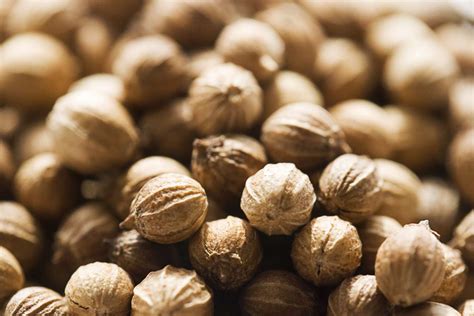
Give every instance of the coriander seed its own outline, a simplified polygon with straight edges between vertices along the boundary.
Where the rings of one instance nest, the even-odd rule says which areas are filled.
[[[457,316],[461,316],[459,312],[458,312],[451,306],[435,302],[424,302],[426,303],[419,304],[411,307],[395,309],[392,313],[393,316],[413,316],[428,315]]]
[[[0,246],[0,303],[9,296],[22,288],[24,284],[24,276],[23,271],[18,261],[10,251],[6,248]]]
[[[253,277],[257,270],[262,258],[262,249],[257,232],[246,221],[236,217],[228,216],[227,218],[204,223],[200,230],[191,239],[189,243],[189,257],[192,264],[196,271],[201,275],[213,286],[221,290],[233,290],[241,287]]]
[[[0,109],[0,139],[9,140],[16,136],[17,132],[23,127],[24,120],[19,110],[11,106],[2,106]],[[0,66],[0,78],[1,76],[1,64]],[[0,86],[0,97],[2,93]]]
[[[23,162],[37,155],[42,153],[53,152],[54,146],[54,142],[50,133],[46,126],[45,121],[37,121],[28,125],[20,131],[20,133],[16,136],[13,147],[15,157],[18,162]]]
[[[124,85],[121,79],[115,75],[103,73],[98,73],[91,75],[87,76],[73,83],[69,89],[69,92],[78,91],[93,91],[111,97],[119,102],[123,102],[125,96]]]
[[[474,35],[473,31],[469,26],[462,23],[454,24],[456,23],[448,23],[436,28],[436,34],[441,44],[447,48],[456,59],[463,73],[469,74],[474,72],[474,62],[472,58],[472,52],[469,48],[474,45]]]
[[[261,140],[268,154],[273,161],[280,162],[289,162],[293,163],[300,169],[304,171],[322,166],[333,160],[333,159],[342,154],[351,151],[346,142],[345,137],[341,129],[326,110],[320,106],[312,103],[300,102],[302,103],[292,103],[281,108],[271,115],[263,124],[261,134]]]
[[[115,264],[99,262],[95,262],[79,267],[71,277],[66,286],[65,290],[65,294],[69,309],[72,315],[111,315],[124,316],[129,314],[131,300],[133,293],[133,284],[127,273],[121,268]]]
[[[290,163],[279,163],[277,164],[268,164],[262,169],[247,179],[240,204],[242,209],[252,226],[268,235],[290,235],[301,226],[306,224],[310,220],[311,214],[316,198],[313,187],[307,175],[298,170],[294,164]]]
[[[405,307],[417,304],[427,300],[440,288],[444,278],[446,267],[442,245],[430,229],[427,221],[423,221],[418,224],[409,224],[387,238],[380,247],[377,253],[375,267],[375,273],[377,280],[378,287],[391,304]]]
[[[331,286],[337,284],[350,275],[358,268],[361,262],[362,252],[362,245],[355,227],[350,223],[335,216],[322,216],[313,219],[296,234],[292,245],[291,256],[294,267],[300,276],[318,286]]]
[[[132,202],[130,209],[131,213],[120,225],[121,228],[130,229],[134,228],[145,238],[153,242],[165,244],[175,243],[187,239],[195,233],[204,222],[207,212],[208,203],[205,191],[199,183],[190,177],[181,174],[173,173],[166,173],[155,177],[146,182],[137,194]]]
[[[461,221],[456,227],[453,234],[453,239],[449,243],[450,246],[461,251],[463,259],[470,268],[474,270],[474,210],[471,210]]]
[[[456,81],[450,89],[449,98],[449,120],[451,129],[455,132],[459,132],[470,128],[474,128],[474,109],[473,105],[472,92],[474,88],[474,77],[468,77]]]
[[[169,265],[160,270],[152,272],[139,284],[133,289],[132,308],[132,315],[188,315],[213,316],[213,296],[212,292],[206,285],[199,275],[194,271],[178,268]]]
[[[468,300],[467,300],[458,307],[458,310],[461,314],[461,316],[469,316],[474,314],[474,299],[470,299]]]
[[[472,167],[474,164],[474,148],[473,144],[474,134],[474,128],[462,132],[456,135],[450,145],[448,157],[448,167],[452,178],[461,194],[469,203],[474,204],[474,185],[472,185],[472,179],[474,179],[474,168]]]
[[[195,79],[199,76],[206,70],[213,67],[224,63],[224,59],[218,52],[213,49],[204,49],[202,50],[198,50],[190,53],[189,57],[188,70],[188,76],[191,81]]]
[[[11,297],[6,306],[5,312],[5,316],[39,315],[50,315],[65,316],[70,315],[66,300],[58,293],[47,288],[36,286],[29,286],[31,287],[26,287],[17,292],[14,296]]]

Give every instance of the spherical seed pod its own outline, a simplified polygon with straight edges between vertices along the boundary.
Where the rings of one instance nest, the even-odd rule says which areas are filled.
[[[210,198],[208,198],[208,211],[206,217],[205,222],[208,222],[226,218],[228,215],[221,207],[217,202]]]
[[[124,85],[120,78],[111,74],[103,73],[98,73],[91,75],[87,76],[77,81],[70,86],[69,92],[78,91],[93,91],[99,93],[104,94],[111,97],[119,102],[123,102],[125,96]]]
[[[112,72],[123,80],[125,86],[127,102],[137,107],[143,107],[155,105],[157,101],[168,99],[178,94],[186,77],[186,58],[178,45],[172,39],[159,34],[132,39],[124,44],[117,56],[115,58],[112,65]]]
[[[141,283],[137,285],[133,291],[132,306],[132,315],[166,315],[170,314],[183,315],[192,315],[213,316],[213,296],[212,292],[206,285],[199,275],[194,271],[178,268],[169,265],[158,271],[151,272]]]
[[[99,262],[95,262],[79,267],[71,277],[66,286],[65,291],[65,295],[71,315],[115,315],[120,316],[125,315],[129,315],[131,301],[133,293],[133,284],[127,273],[121,268],[115,264]]]
[[[24,272],[28,272],[36,266],[41,256],[43,248],[43,237],[38,224],[26,209],[21,205],[15,202],[0,202],[0,245],[8,249],[16,258],[20,263]]]
[[[49,36],[38,33],[24,33],[11,37],[3,43],[1,54],[3,71],[1,83],[6,102],[15,106],[22,110],[33,112],[41,112],[50,110],[56,99],[67,91],[68,87],[75,79],[77,75],[77,66],[75,61],[63,44],[57,40]]]
[[[342,131],[329,114],[329,113],[320,106],[315,104],[302,102],[303,103],[293,103],[285,106],[273,113],[264,123],[262,127],[261,140],[271,159],[278,162],[292,162],[300,169],[305,170],[317,168],[329,162],[339,155],[350,151]]]
[[[109,260],[124,269],[136,283],[140,282],[151,272],[161,269],[168,264],[180,264],[178,249],[173,245],[159,245],[145,239],[135,230],[130,231],[124,231],[111,241],[109,248],[108,255]]]
[[[398,48],[405,44],[434,35],[429,26],[419,19],[411,15],[399,13],[401,14],[394,14],[375,20],[368,28],[365,37],[365,43],[371,51],[378,59],[382,63]]]
[[[218,53],[213,49],[205,49],[201,50],[198,50],[190,53],[189,58],[189,62],[187,66],[188,77],[191,81],[195,79],[200,75],[206,70],[210,68],[224,63],[224,58]]]
[[[11,140],[23,126],[23,118],[22,118],[19,110],[13,107],[9,106],[0,107],[0,139]],[[0,64],[0,78],[1,76],[1,66]],[[1,91],[0,92],[1,97]],[[1,86],[1,82],[0,85]]]
[[[145,146],[152,152],[171,157],[180,161],[190,161],[193,141],[197,137],[193,125],[193,116],[191,108],[185,99],[176,99],[163,107],[158,109],[147,112],[144,114],[139,124],[141,132],[141,139]]]
[[[15,194],[19,202],[26,207],[35,215],[40,218],[52,220],[57,220],[78,203],[81,194],[80,189],[80,179],[76,174],[65,167],[61,162],[57,156],[51,153],[44,153],[36,156],[24,162],[19,168],[15,176],[14,183],[14,188]]]
[[[270,25],[276,31],[283,41],[285,45],[285,66],[290,70],[309,75],[311,75],[311,69],[314,62],[314,57],[319,46],[325,38],[324,32],[322,28],[312,16],[301,7],[295,3],[283,2],[283,3],[272,6],[265,10],[258,13],[255,18]]]
[[[66,42],[71,41],[87,8],[82,1],[74,0],[46,0],[39,2],[35,0],[17,0],[15,4],[11,9],[6,20],[6,30],[12,35],[27,32],[39,32],[48,34]]]
[[[205,223],[201,228],[197,234],[192,237],[189,243],[189,255],[191,263],[198,273],[204,277],[213,287],[222,290],[231,290],[239,288],[251,279],[256,272],[262,258],[262,248],[256,230],[253,229],[248,222],[236,217],[228,216],[227,218]]]
[[[37,315],[50,315],[65,316],[69,315],[68,307],[65,299],[58,293],[47,288],[36,286],[31,286],[22,289],[13,296],[11,297],[6,306],[5,312],[5,316]]]
[[[225,27],[218,37],[215,49],[222,55],[226,61],[236,64],[251,71],[256,78],[262,82],[270,80],[278,71],[284,63],[285,44],[276,31],[266,24],[252,19],[241,19]]]
[[[377,253],[375,268],[375,273],[377,280],[378,287],[391,304],[405,307],[417,304],[427,300],[440,288],[444,278],[446,266],[442,245],[430,229],[427,220],[418,224],[410,224],[406,225],[396,233],[388,237],[382,244]]]
[[[363,99],[368,98],[375,86],[375,70],[370,56],[360,47],[355,43],[346,39],[331,39],[325,41],[319,48],[314,65],[314,74],[318,87],[322,90],[326,105],[332,105],[350,99]]]
[[[422,172],[427,171],[438,165],[444,158],[444,154],[447,141],[446,129],[441,121],[429,116],[418,113],[409,109],[397,106],[390,106],[385,108],[390,120],[386,123],[390,125],[393,139],[391,143],[393,147],[392,155],[392,159],[400,163],[417,172]]]
[[[472,205],[474,205],[474,187],[472,184],[472,179],[474,179],[474,168],[472,167],[474,164],[474,147],[472,142],[474,138],[474,127],[458,134],[451,143],[449,149],[448,166],[451,176],[462,196]]]
[[[450,238],[459,213],[459,208],[460,200],[459,193],[448,183],[438,178],[427,178],[423,180],[422,185],[418,193],[418,213],[421,219],[425,219],[429,220],[431,228],[439,234],[442,241],[446,240]]]
[[[451,306],[435,302],[426,302],[421,304],[420,304],[407,308],[399,308],[395,309],[392,313],[393,316],[418,316],[422,315],[445,316],[461,316],[459,312],[458,312]]]
[[[455,81],[459,73],[459,68],[455,59],[448,51],[437,42],[430,39],[424,39],[424,40],[412,42],[403,45],[390,56],[385,64],[383,82],[395,101],[402,104],[421,110],[429,111],[440,110],[448,103],[449,91],[451,86]]]
[[[388,216],[376,215],[372,215],[357,228],[360,239],[362,243],[362,259],[361,268],[364,273],[374,274],[376,254],[379,248],[386,238],[396,233],[396,232],[403,227],[394,219]]]
[[[105,260],[107,257],[107,252],[108,246],[104,241],[115,237],[118,233],[118,222],[108,209],[103,204],[97,203],[88,203],[73,211],[64,221],[57,230],[53,247],[53,263],[62,265],[70,273],[82,265],[97,261]]]
[[[405,166],[396,162],[384,159],[375,159],[375,164],[379,175],[383,181],[381,189],[382,193],[382,202],[377,210],[377,214],[388,216],[393,218],[403,225],[410,223],[417,222],[423,218],[419,212],[419,193],[422,188],[422,184],[418,176]]]
[[[53,152],[54,145],[52,137],[48,130],[44,121],[38,121],[30,124],[23,128],[20,132],[15,138],[13,147],[15,159],[20,163],[25,161],[39,154],[49,152]]]
[[[175,173],[166,173],[155,177],[146,182],[137,194],[132,202],[130,209],[131,213],[120,225],[121,228],[130,229],[135,228],[144,238],[157,243],[167,244],[174,243],[185,240],[194,234],[204,222],[207,212],[208,203],[205,191],[198,182],[187,176]]]
[[[1,274],[0,283],[0,302],[9,296],[22,288],[24,284],[24,274],[19,262],[9,250],[1,246],[0,247],[0,276]]]
[[[328,302],[327,315],[330,316],[367,316],[388,315],[389,311],[389,305],[382,293],[378,290],[375,276],[371,275],[358,275],[346,279],[330,294]]]
[[[463,73],[470,74],[474,73],[474,61],[472,57],[472,51],[468,48],[474,46],[474,32],[471,26],[460,24],[446,24],[436,28],[436,33],[442,45],[443,45],[454,55]]]
[[[190,172],[184,165],[173,159],[162,156],[151,156],[139,160],[129,167],[127,170],[118,181],[117,188],[118,192],[113,201],[117,215],[123,220],[130,214],[130,207],[133,200],[139,191],[147,181],[159,175],[166,173],[178,173],[186,176],[190,176]]]
[[[337,158],[325,168],[320,178],[319,182],[320,196],[319,194],[320,201],[326,210],[354,223],[361,222],[377,211],[383,200],[383,190],[382,192],[383,178],[379,174],[375,162],[366,157],[350,154],[346,154]]]
[[[461,316],[467,316],[474,315],[474,299],[469,299],[471,300],[467,300],[458,307],[458,310],[461,314]]]
[[[90,174],[106,171],[124,164],[130,160],[135,153],[138,142],[138,135],[131,116],[121,104],[110,97],[90,91],[79,91],[67,94],[58,100],[48,117],[47,126],[54,140],[56,153],[66,166],[81,173]]]
[[[247,131],[255,125],[260,118],[262,111],[262,91],[254,77],[250,72],[233,64],[227,63],[212,67],[203,72],[198,78],[194,80],[190,88],[188,102],[192,109],[194,126],[197,132],[204,136],[215,134],[230,132],[240,132]]]
[[[268,164],[262,169],[252,176],[246,181],[241,201],[241,208],[247,217],[252,226],[268,235],[290,235],[301,226],[306,224],[310,220],[311,214],[316,198],[313,187],[307,175],[298,170],[294,164],[290,163],[279,163],[277,164]]]
[[[0,141],[0,196],[10,191],[10,186],[16,170],[16,167],[14,161],[13,156],[10,149],[8,145],[1,140]]]
[[[361,262],[362,252],[362,245],[355,227],[350,223],[335,216],[322,216],[312,219],[295,237],[292,245],[291,256],[294,267],[300,276],[318,286],[331,286],[337,284],[350,275],[358,268]]]
[[[239,201],[247,179],[263,167],[267,162],[265,151],[262,145],[256,140],[248,136],[235,134],[227,134],[229,135],[212,136],[202,139],[198,139],[194,141],[192,161],[192,173],[194,178],[202,184],[207,193],[217,201],[223,205],[230,206]]]
[[[263,118],[266,119],[272,114],[282,107],[291,103],[304,102],[317,104],[323,106],[324,102],[322,95],[318,88],[313,83],[313,82],[306,77],[298,73],[290,71],[280,71],[275,76],[266,86],[264,90],[264,113]]]
[[[243,315],[257,315],[261,316],[280,315],[292,315],[296,316],[311,315],[319,315],[318,299],[314,288],[309,285],[296,275],[290,272],[279,270],[270,270],[257,275],[249,285],[245,288],[240,297],[240,307]]]
[[[474,88],[474,77],[468,77],[457,81],[451,88],[449,96],[449,106],[450,126],[453,131],[457,132],[474,127],[474,104],[472,98],[472,92]]]
[[[391,142],[390,131],[387,125],[388,116],[383,109],[374,103],[369,101],[356,99],[343,102],[336,105],[330,109],[330,113],[342,129],[346,137],[347,142],[355,154],[366,155],[373,158],[385,158],[390,157],[391,153],[390,140]]]
[[[432,301],[448,304],[454,302],[461,293],[466,285],[468,270],[461,257],[461,252],[443,244],[444,257],[446,264],[446,268],[443,282],[442,282],[440,287],[430,299]]]
[[[452,240],[450,241],[449,245],[461,251],[463,259],[470,268],[474,270],[474,210],[471,210],[463,219],[458,225],[455,229]]]

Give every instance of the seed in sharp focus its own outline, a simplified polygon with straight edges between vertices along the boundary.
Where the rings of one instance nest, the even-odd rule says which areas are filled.
[[[43,287],[35,286],[23,288],[10,298],[6,305],[5,312],[5,316],[39,315],[45,315],[66,316],[71,315],[65,298],[55,291]]]

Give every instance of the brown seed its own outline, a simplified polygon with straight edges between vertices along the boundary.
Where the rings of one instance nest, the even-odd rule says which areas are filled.
[[[22,288],[24,284],[24,276],[23,271],[18,261],[10,251],[6,248],[0,246],[0,303],[9,296]]]
[[[14,161],[13,156],[9,147],[6,143],[0,140],[0,197],[10,191],[11,183],[15,174],[16,168]]]
[[[355,154],[366,155],[372,158],[385,158],[390,157],[391,153],[390,139],[390,130],[387,126],[388,117],[385,111],[377,105],[369,101],[363,100],[350,100],[338,104],[330,109],[330,113],[342,129],[346,137],[347,142]]]
[[[82,265],[97,261],[105,260],[107,257],[107,244],[104,243],[105,240],[114,238],[118,232],[118,221],[113,217],[111,213],[103,204],[91,202],[78,208],[71,213],[60,226],[55,235],[53,262],[56,264],[60,264],[70,273]]]
[[[151,179],[143,186],[137,194],[131,205],[131,213],[120,225],[121,228],[130,229],[134,228],[145,238],[151,241],[164,244],[175,243],[186,239],[193,235],[203,223],[206,217],[208,204],[206,194],[202,187],[198,182],[187,176],[181,174],[171,173],[166,173]]]
[[[382,189],[382,201],[377,211],[377,215],[385,215],[393,218],[403,225],[424,219],[418,211],[419,194],[422,187],[421,181],[415,173],[403,165],[390,160],[380,159],[376,159],[375,164],[379,175],[383,180]]]
[[[252,226],[268,235],[290,235],[301,226],[306,224],[310,220],[311,214],[316,198],[313,187],[307,175],[298,170],[294,164],[290,163],[280,163],[276,164],[268,164],[254,175],[248,178],[246,182],[241,201],[241,207]]]
[[[420,304],[407,308],[403,308],[395,309],[392,314],[394,316],[413,316],[428,315],[439,316],[460,316],[462,315],[451,306],[435,302],[426,302],[421,304]]]
[[[337,284],[350,275],[358,268],[361,262],[362,252],[362,245],[355,227],[348,222],[336,216],[323,216],[315,218],[311,221],[295,236],[292,247],[291,256],[294,267],[300,276],[307,280],[312,282],[317,286],[329,286]]]
[[[458,307],[458,310],[461,314],[461,316],[467,316],[474,315],[474,299],[469,299],[471,300],[467,300]]]
[[[355,223],[362,221],[377,211],[383,200],[383,190],[382,192],[383,179],[379,174],[375,163],[367,157],[350,154],[346,154],[337,158],[325,168],[320,178],[319,182],[320,196],[319,194],[320,201],[327,211],[334,213],[345,219]]]
[[[48,130],[44,121],[38,121],[30,124],[24,127],[15,139],[13,148],[15,157],[18,162],[23,162],[29,159],[38,154],[49,152],[53,152],[54,146],[54,142],[51,135]]]
[[[20,128],[23,128],[23,119],[19,110],[13,107],[9,106],[0,107],[0,139],[10,140],[19,132]],[[2,67],[0,64],[0,77],[2,76],[1,73],[2,72],[1,67]],[[0,97],[2,94],[0,86]]]
[[[474,31],[469,27],[460,23],[449,23],[441,26],[436,29],[436,33],[440,41],[455,57],[462,71],[467,74],[474,72],[474,61],[472,57],[472,52],[469,48],[474,45]]]
[[[204,136],[215,134],[230,132],[242,132],[247,131],[255,125],[260,118],[262,111],[262,91],[254,77],[250,72],[234,64],[226,63],[209,68],[193,81],[189,91],[189,104],[192,110],[194,127],[198,133]]]
[[[98,73],[92,75],[86,76],[72,84],[70,88],[69,87],[69,92],[78,91],[93,91],[99,93],[104,94],[111,97],[119,102],[123,102],[125,97],[124,85],[120,78],[116,76],[111,74],[102,73]]]
[[[474,127],[474,101],[472,97],[472,92],[474,88],[474,77],[468,77],[459,80],[451,87],[449,97],[449,104],[450,126],[453,131],[457,132]]]
[[[428,300],[440,287],[443,281],[446,267],[442,245],[430,229],[427,220],[418,224],[410,224],[406,225],[396,233],[388,237],[382,244],[377,253],[375,268],[375,273],[377,280],[378,287],[391,304],[406,307]]]
[[[262,145],[256,140],[248,136],[235,134],[227,134],[229,135],[212,136],[202,139],[198,139],[194,141],[192,161],[192,173],[194,178],[202,184],[207,193],[222,205],[231,206],[239,202],[247,179],[263,167],[267,162],[265,151]]]
[[[36,217],[52,220],[60,219],[61,217],[78,203],[80,196],[80,179],[75,173],[68,169],[62,164],[57,156],[51,153],[44,153],[33,157],[23,163],[18,170],[15,176],[14,183],[14,189],[17,200],[31,211]]]
[[[227,218],[205,223],[201,228],[197,234],[192,237],[189,243],[189,256],[192,264],[196,271],[206,279],[210,284],[219,289],[224,290],[230,290],[239,288],[251,279],[256,272],[262,258],[262,248],[256,231],[251,227],[249,223],[239,218],[228,216]]]
[[[474,148],[473,144],[474,134],[474,128],[473,128],[457,134],[452,142],[451,142],[449,150],[448,165],[451,175],[461,194],[471,205],[474,205],[474,185],[472,185],[472,179],[474,179]]]
[[[213,67],[224,63],[224,58],[218,53],[213,49],[205,49],[201,50],[198,50],[190,53],[189,58],[189,62],[187,68],[188,76],[191,81],[195,79],[200,75],[206,70]]]
[[[132,315],[188,315],[213,316],[213,296],[212,291],[208,288],[199,275],[194,271],[178,268],[169,265],[158,271],[151,272],[141,283],[137,285],[133,291],[132,306]]]
[[[372,215],[358,227],[358,232],[362,245],[362,259],[361,268],[365,273],[374,274],[375,270],[375,262],[377,251],[386,238],[396,233],[397,231],[403,227],[394,219],[390,217],[378,215]]]
[[[26,209],[21,205],[15,202],[0,202],[0,245],[8,249],[17,259],[20,263],[24,272],[28,272],[36,266],[41,257],[43,249],[43,236],[40,227],[36,221]]]
[[[115,315],[120,316],[125,315],[129,315],[131,301],[133,293],[133,284],[127,273],[121,268],[115,264],[99,262],[95,262],[82,266],[75,271],[68,282],[65,289],[65,294],[71,315]]]
[[[270,116],[265,122],[262,127],[261,139],[270,158],[277,162],[293,162],[299,169],[304,170],[312,169],[323,165],[329,162],[339,155],[350,151],[342,131],[329,114],[329,113],[320,106],[315,104],[301,102],[303,103],[292,103],[281,108]]]
[[[281,67],[284,61],[285,44],[276,31],[266,24],[252,19],[240,19],[225,27],[217,39],[215,48],[224,58],[228,62],[236,64],[251,71],[258,80],[263,82],[271,79],[278,71]]]
[[[47,288],[36,286],[33,286],[24,288],[16,293],[13,297],[11,297],[6,306],[5,312],[5,316],[39,315],[50,316],[65,316],[70,315],[66,301],[61,295],[54,291]]]
[[[463,259],[470,268],[474,270],[474,210],[471,210],[462,220],[455,229],[452,240],[450,241],[449,245],[461,251]]]
[[[249,285],[244,290],[240,297],[240,307],[243,315],[253,315],[257,316],[286,315],[298,316],[309,315],[320,315],[319,311],[318,300],[315,289],[293,273],[281,270],[270,270],[257,275]]]
[[[124,164],[130,160],[135,153],[138,143],[138,136],[132,118],[122,105],[110,97],[90,91],[78,91],[67,94],[59,99],[48,116],[47,125],[55,144],[54,148],[56,153],[66,166],[81,173],[88,174],[106,171]]]
[[[382,293],[378,290],[375,276],[371,275],[358,275],[346,279],[330,294],[328,302],[327,315],[330,316],[373,316],[388,315],[389,311],[389,305]]]

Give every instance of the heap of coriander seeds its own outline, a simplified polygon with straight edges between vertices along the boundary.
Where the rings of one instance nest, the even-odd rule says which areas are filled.
[[[474,9],[469,1],[277,0],[0,0],[0,316],[46,315],[75,316],[474,316]]]

